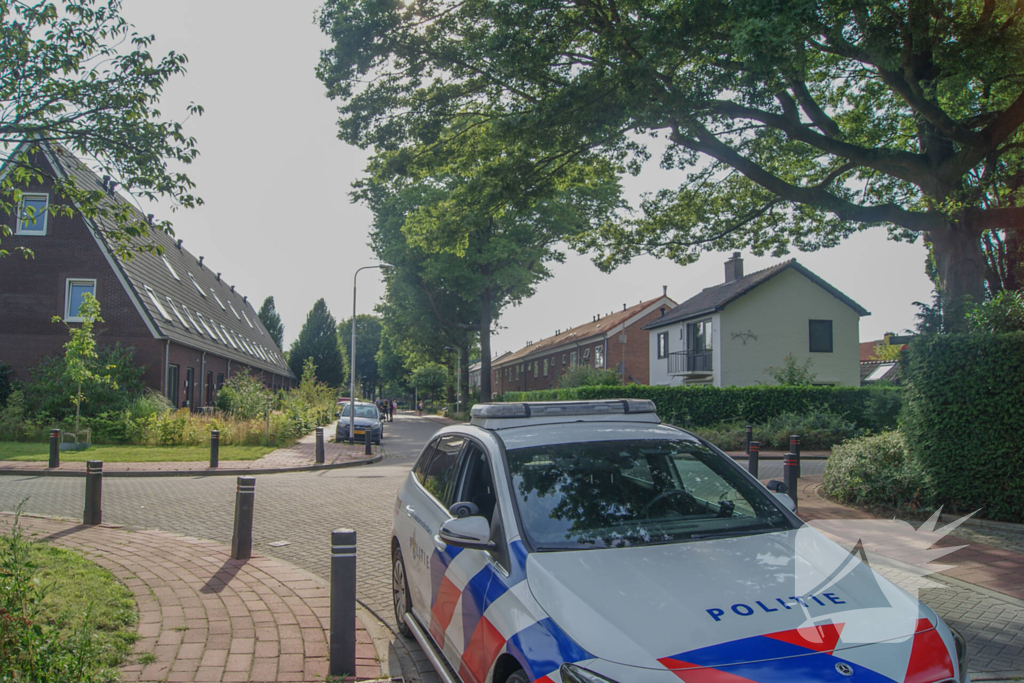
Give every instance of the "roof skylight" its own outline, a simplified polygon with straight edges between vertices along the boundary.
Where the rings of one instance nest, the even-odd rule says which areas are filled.
[[[144,288],[153,304],[165,320],[169,321],[171,320],[170,316],[166,310],[158,300],[153,290],[148,286],[144,284]]]
[[[249,319],[243,310],[242,315],[250,327],[250,328],[254,328],[253,324]]]
[[[205,298],[207,296],[190,271],[188,274],[193,284],[201,296]]]
[[[222,310],[226,310],[226,309],[224,305],[216,294],[213,288],[210,288],[210,292],[213,296],[216,301],[220,306]]]
[[[177,309],[174,303],[171,298],[167,295],[166,300],[169,305],[171,310],[179,321],[183,328],[187,330],[190,329],[188,324]]]
[[[170,273],[174,278],[176,280],[180,281],[180,277],[179,277],[170,263],[166,256],[161,256],[162,259]]]
[[[885,363],[878,366],[869,376],[865,378],[865,381],[876,381],[882,379],[886,373],[895,367],[896,363]]]
[[[228,305],[234,314],[237,319],[241,320],[241,318],[230,301],[228,301]]]
[[[238,348],[234,340],[231,335],[230,331],[222,325],[220,325],[220,329],[222,330],[224,334],[227,338],[232,348]]]
[[[200,336],[204,336],[202,330],[190,313],[188,308],[184,305],[182,305],[182,309],[185,313],[192,326],[195,330]]]

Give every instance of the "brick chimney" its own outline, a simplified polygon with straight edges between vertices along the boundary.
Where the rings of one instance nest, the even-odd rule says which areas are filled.
[[[728,283],[734,281],[743,277],[743,262],[740,252],[734,252],[731,259],[725,262],[725,282]]]

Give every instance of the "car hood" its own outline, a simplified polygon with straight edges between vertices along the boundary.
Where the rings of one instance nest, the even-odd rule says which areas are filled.
[[[527,583],[540,606],[579,646],[598,657],[619,664],[656,669],[718,668],[818,653],[863,659],[868,648],[871,660],[879,658],[878,647],[886,647],[894,679],[903,680],[916,634],[935,629],[935,614],[845,550],[808,526],[797,530],[733,538],[631,548],[529,553],[527,564]]]
[[[354,421],[356,428],[361,428],[377,426],[380,422],[374,419],[361,417],[357,416]],[[338,426],[343,426],[347,428],[349,424],[349,418],[343,417],[338,420]]]

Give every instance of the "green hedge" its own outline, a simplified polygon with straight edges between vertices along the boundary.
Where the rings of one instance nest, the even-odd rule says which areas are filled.
[[[966,512],[981,508],[985,518],[1024,523],[1024,452],[1021,441],[1024,430],[1024,331],[1004,334],[968,334],[925,336],[914,339],[902,356],[903,376],[908,384],[901,421],[909,452],[924,468],[933,502],[952,512]]]
[[[760,424],[784,413],[800,413],[814,411],[827,411],[845,416],[859,427],[875,431],[894,427],[900,409],[902,390],[894,387],[761,386],[719,388],[702,386],[671,387],[663,386],[629,385],[625,386],[595,386],[526,392],[508,392],[502,400],[509,401],[579,400],[621,398],[653,399],[662,420],[686,427],[703,427],[734,419]]]

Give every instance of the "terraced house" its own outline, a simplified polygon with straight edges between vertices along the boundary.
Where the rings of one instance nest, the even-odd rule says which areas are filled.
[[[297,383],[283,356],[260,321],[251,303],[201,256],[190,253],[180,240],[155,230],[143,238],[162,247],[162,253],[137,252],[129,259],[119,257],[102,234],[115,226],[103,218],[88,219],[76,210],[72,216],[47,214],[49,204],[64,202],[49,181],[24,188],[22,207],[3,218],[13,234],[2,242],[9,251],[23,246],[34,251],[34,259],[13,255],[0,260],[0,360],[13,367],[12,379],[29,380],[29,369],[47,356],[60,353],[68,335],[64,326],[51,322],[56,315],[73,324],[80,321],[77,310],[85,293],[93,294],[101,304],[104,322],[95,328],[97,343],[133,347],[136,362],[145,367],[145,384],[168,397],[175,406],[196,409],[214,404],[217,390],[228,377],[240,372],[256,374],[270,388],[288,388]],[[118,191],[108,178],[101,179],[66,149],[54,144],[45,145],[39,162],[57,177],[73,178],[79,188],[103,191],[111,202],[129,208],[136,220],[148,219]]]

